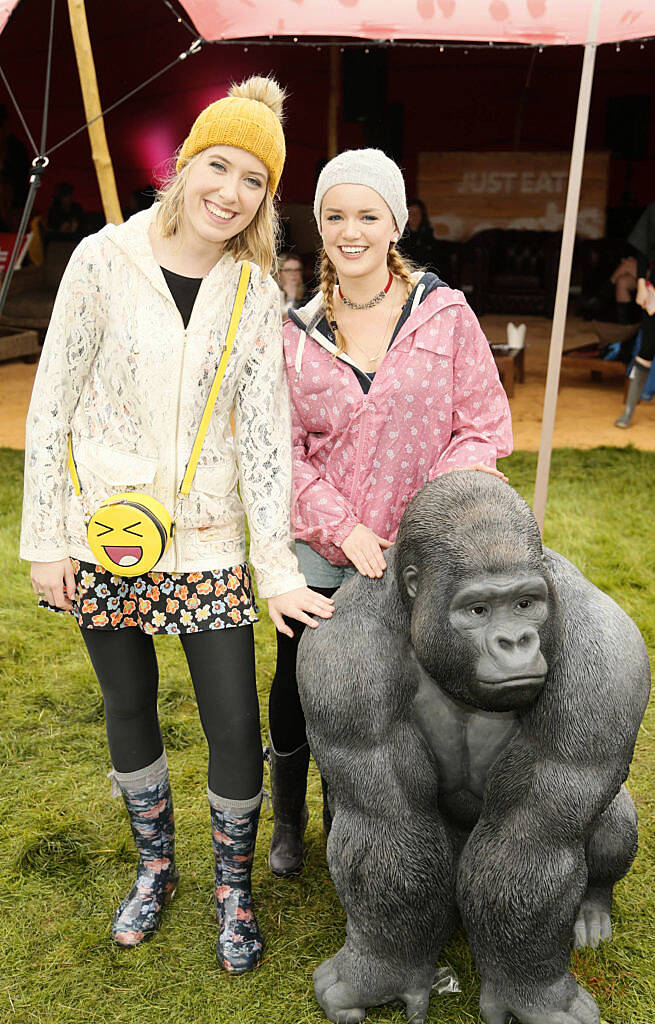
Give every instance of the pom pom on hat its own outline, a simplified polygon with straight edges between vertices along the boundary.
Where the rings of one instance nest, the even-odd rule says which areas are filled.
[[[404,178],[396,163],[380,150],[375,149],[345,150],[328,162],[320,173],[316,188],[314,204],[314,213],[320,233],[321,227],[321,205],[326,192],[335,185],[346,184],[357,184],[367,186],[375,190],[384,200],[392,213],[401,236],[405,228],[408,216]]]
[[[281,120],[285,93],[272,78],[253,77],[239,85],[231,86],[228,96],[212,103],[199,114],[179,152],[176,164],[177,173],[194,155],[214,145],[227,145],[240,148],[257,156],[267,168],[269,175],[269,189],[272,195],[276,191],[283,169],[286,152],[284,135]]]

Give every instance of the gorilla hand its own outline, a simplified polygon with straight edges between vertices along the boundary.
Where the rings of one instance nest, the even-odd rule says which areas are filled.
[[[612,888],[589,887],[580,907],[574,929],[574,948],[580,948],[589,947],[596,948],[603,942],[612,939],[611,909],[612,899]]]
[[[389,965],[379,962],[373,957],[367,957],[366,972],[361,971],[363,957],[358,956],[358,975],[367,977],[369,984],[356,984],[352,968],[354,955],[345,945],[335,956],[326,960],[314,971],[313,978],[315,995],[329,1020],[337,1024],[355,1024],[365,1019],[367,1007],[396,1001],[404,1003],[407,1020],[415,1024],[423,1024],[427,1014],[434,973],[434,965],[415,975],[405,984],[395,988],[389,977]],[[381,978],[380,985],[371,984],[371,978]]]
[[[482,981],[480,1000],[480,1009],[481,1015],[486,1024],[505,1024],[514,1019],[522,1024],[601,1024],[600,1013],[594,1000],[588,992],[576,983],[574,977],[568,973],[553,984],[535,992],[535,1000],[542,1004],[542,1008],[536,1009],[531,999],[531,1006],[522,1005],[519,1001],[496,995],[494,988],[487,982]]]

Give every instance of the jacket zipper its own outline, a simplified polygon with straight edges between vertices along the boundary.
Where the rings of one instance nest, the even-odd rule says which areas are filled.
[[[179,370],[175,433],[174,466],[175,472],[173,484],[173,490],[172,507],[174,516],[177,503],[178,463],[178,446],[179,424],[182,387],[187,335],[187,330],[184,328],[182,342],[182,351]],[[174,530],[173,543],[174,564],[172,572],[177,572],[178,560],[178,532],[177,525]]]

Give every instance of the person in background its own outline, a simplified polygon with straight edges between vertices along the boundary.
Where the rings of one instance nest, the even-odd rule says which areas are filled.
[[[655,259],[655,202],[648,206],[635,226],[628,240],[637,252],[637,290],[635,300],[642,311],[639,350],[629,373],[629,382],[624,411],[615,422],[615,426],[626,429],[631,425],[635,410],[648,379],[655,353],[655,291],[653,287],[653,266]]]
[[[432,272],[438,273],[437,258],[438,252],[437,245],[430,222],[425,204],[421,199],[415,198],[408,202],[408,215],[407,232],[400,242],[401,249],[411,262]]]
[[[180,635],[209,749],[207,781],[215,871],[214,899],[219,928],[216,957],[226,971],[240,974],[257,966],[262,956],[262,939],[252,906],[250,879],[261,803],[263,762],[255,672],[253,625],[258,616],[245,549],[244,510],[249,524],[250,556],[260,592],[278,629],[292,635],[284,616],[315,626],[311,613],[329,617],[332,603],[306,588],[290,537],[291,457],[289,398],[284,371],[278,289],[270,274],[275,258],[276,216],[274,198],[284,164],[285,144],[281,121],[284,93],[273,79],[253,77],[201,112],[177,155],[176,168],[153,207],[85,239],[74,252],[57,295],[28,413],[21,557],[32,562],[31,579],[41,605],[74,614],[103,694],[113,780],[124,799],[139,857],[136,883],[115,912],[110,934],[118,946],[133,947],[153,935],[177,886],[172,795],[158,712],[158,669],[153,633]],[[143,490],[166,507],[175,519],[173,542],[150,571],[125,576],[121,566],[139,566],[147,541],[146,514],[104,542],[105,563],[97,565],[87,537],[88,514],[105,499],[130,489]],[[243,273],[250,270],[234,341],[186,500],[176,500],[220,362]],[[68,469],[68,441],[83,489],[71,486]]]
[[[60,234],[73,235],[81,233],[83,226],[83,210],[81,205],[73,199],[74,191],[73,186],[65,181],[56,186],[55,192],[47,216],[47,228],[48,232]]]
[[[277,280],[280,287],[281,295],[282,320],[288,319],[289,311],[300,307],[304,296],[303,265],[299,257],[291,253],[282,253],[278,259],[278,271]]]
[[[414,494],[429,480],[452,469],[475,468],[504,477],[496,468],[496,459],[511,453],[512,435],[509,407],[488,343],[463,294],[446,286],[434,273],[414,270],[396,250],[408,217],[403,177],[397,165],[379,150],[344,151],[325,166],[316,185],[314,212],[322,239],[320,290],[306,306],[292,312],[282,331],[291,402],[293,435],[293,522],[298,559],[309,583],[327,598],[355,572],[378,580],[386,570],[385,551],[393,544],[403,512]],[[277,664],[269,701],[271,779],[275,826],[268,860],[273,873],[286,876],[301,868],[307,812],[305,797],[309,751],[296,677],[296,657],[301,626],[292,638],[279,630]],[[324,824],[329,828],[329,807],[324,804]]]

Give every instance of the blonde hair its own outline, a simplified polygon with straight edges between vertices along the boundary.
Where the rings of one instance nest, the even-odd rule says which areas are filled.
[[[267,188],[263,199],[253,219],[242,232],[224,242],[223,251],[231,254],[235,261],[250,260],[259,266],[264,277],[270,273],[274,265],[279,232],[279,221],[277,209],[271,191]],[[162,182],[157,192],[157,198],[160,204],[156,217],[156,228],[165,239],[177,235],[181,238],[183,227],[184,193],[190,169],[200,154],[196,153],[186,161],[179,171],[175,171],[175,163],[179,158],[179,150],[174,159],[172,170]],[[281,123],[282,121],[285,92],[273,78],[254,76],[230,87],[228,94],[229,98],[257,100],[270,108]]]
[[[339,330],[334,311],[333,296],[338,279],[334,265],[323,248],[320,255],[320,287],[322,294],[326,318],[334,336],[337,348],[337,354],[341,354],[346,349],[346,340]],[[391,244],[387,256],[387,267],[394,277],[404,282],[406,290],[406,299],[415,285],[411,276],[421,268],[417,268],[407,260]]]

